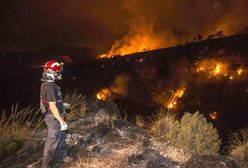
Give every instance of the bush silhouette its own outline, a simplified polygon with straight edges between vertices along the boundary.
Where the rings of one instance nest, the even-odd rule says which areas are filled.
[[[184,114],[179,122],[175,122],[173,123],[173,127],[170,128],[166,134],[166,137],[170,143],[174,146],[184,150],[184,151],[192,153],[194,155],[215,154],[219,152],[221,141],[217,131],[213,126],[211,123],[207,123],[206,118],[201,114],[198,112],[193,113],[195,114],[187,113]]]
[[[175,128],[172,128],[174,125],[174,122],[177,122],[175,115],[176,114],[170,113],[165,109],[162,108],[155,112],[157,113],[152,119],[149,125],[148,126],[148,132],[153,135],[158,136],[164,136],[171,128],[174,129]]]
[[[229,140],[229,150],[230,154],[229,154],[231,158],[232,158],[238,163],[241,168],[243,163],[247,165],[248,159],[248,127],[244,127],[246,128],[241,129],[234,133],[231,133]]]

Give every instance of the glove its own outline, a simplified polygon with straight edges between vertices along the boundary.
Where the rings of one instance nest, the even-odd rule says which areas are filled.
[[[63,103],[65,109],[68,109],[72,106],[70,104],[65,102],[66,103]]]
[[[63,124],[60,124],[61,130],[62,131],[66,131],[68,128],[68,126],[65,121]]]

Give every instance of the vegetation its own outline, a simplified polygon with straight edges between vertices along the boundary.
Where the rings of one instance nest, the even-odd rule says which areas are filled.
[[[36,130],[42,126],[43,122],[42,118],[39,115],[39,110],[30,107],[26,108],[19,109],[17,103],[16,105],[12,105],[11,109],[10,114],[9,116],[6,116],[6,112],[3,112],[3,113],[0,119],[0,157],[11,154],[15,153],[20,147],[24,145],[27,147],[26,145],[32,145],[31,140],[35,134]]]
[[[160,136],[162,136],[166,134],[170,129],[172,127],[176,124],[173,124],[176,122],[175,115],[175,114],[168,112],[167,109],[160,108],[156,113],[155,117],[152,118],[151,122],[148,127],[149,133],[153,135]]]
[[[135,118],[135,125],[137,125],[139,127],[144,128],[145,126],[145,122],[144,118],[140,115],[136,115]]]
[[[230,155],[235,161],[239,163],[240,162],[248,162],[248,129],[247,127],[239,130],[235,133],[231,133],[229,141],[229,149]]]
[[[71,92],[73,93],[67,93],[64,98],[64,102],[69,103],[71,105],[66,117],[67,117],[67,120],[75,120],[75,119],[84,117],[86,114],[86,112],[88,109],[86,105],[86,97],[81,94],[80,94],[76,92]]]
[[[207,123],[206,119],[203,115],[198,112],[193,113],[195,114],[187,113],[185,113],[179,122],[174,122],[173,125],[166,134],[166,137],[173,146],[177,147],[193,154],[193,155],[214,154],[218,153],[218,152],[220,148],[221,141],[218,134],[217,129],[213,128],[213,126],[211,123]]]
[[[42,115],[39,109],[30,107],[24,108],[19,109],[18,104],[12,106],[10,112],[4,111],[0,119],[0,157],[14,154],[24,146],[27,150],[31,148],[34,144],[33,144],[36,133],[39,128],[43,128],[44,124]],[[87,109],[85,97],[80,94],[74,92],[74,93],[70,94],[66,94],[64,101],[71,105],[69,113],[68,112],[67,117],[70,121],[76,117],[83,117],[85,114]]]

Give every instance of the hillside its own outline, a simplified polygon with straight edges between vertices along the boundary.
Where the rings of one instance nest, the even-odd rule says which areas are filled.
[[[248,86],[247,79],[248,38],[247,34],[240,35],[207,40],[193,43],[186,45],[134,54],[123,56],[115,57],[111,59],[102,59],[93,61],[85,64],[80,68],[79,78],[82,79],[80,87],[83,92],[90,95],[98,93],[103,87],[113,91],[111,97],[122,109],[127,111],[129,115],[141,114],[150,117],[158,106],[163,106],[170,98],[170,94],[181,88],[185,88],[185,93],[177,102],[177,107],[170,110],[181,114],[186,111],[200,111],[204,113],[208,120],[213,122],[216,127],[220,130],[222,138],[225,139],[232,129],[234,131],[248,124],[246,119],[248,116],[246,102],[248,98],[247,90]],[[211,62],[205,66],[206,72],[197,72],[198,66],[195,64],[205,60]],[[228,67],[223,66],[223,73],[214,76],[209,73],[214,74],[219,63],[222,63]],[[241,66],[243,69],[242,75],[235,75]],[[125,93],[115,93],[115,89],[125,90]],[[125,82],[116,82],[121,77]],[[211,114],[217,114],[217,117],[211,118]],[[122,87],[124,83],[125,87]]]
[[[122,112],[126,110],[131,119],[134,115],[139,114],[145,116],[151,116],[158,107],[162,106],[166,106],[170,98],[170,94],[181,88],[185,88],[185,93],[177,102],[177,107],[170,110],[181,115],[186,111],[194,111],[199,110],[220,130],[221,136],[225,139],[231,130],[235,131],[247,124],[247,114],[248,84],[246,79],[247,75],[248,38],[247,34],[241,34],[239,35],[219,38],[190,43],[185,45],[133,54],[125,56],[118,56],[111,59],[106,59],[88,60],[87,58],[92,56],[92,53],[88,54],[80,55],[80,49],[68,49],[68,51],[51,50],[52,53],[64,54],[69,61],[65,63],[65,68],[63,80],[58,83],[64,91],[77,90],[82,93],[89,96],[96,97],[96,94],[104,88],[112,90],[111,96],[107,98],[115,101]],[[8,57],[5,55],[0,61],[2,70],[0,74],[4,80],[1,80],[0,85],[2,89],[0,97],[1,108],[8,108],[13,104],[18,103],[23,106],[38,103],[39,97],[40,78],[42,70],[40,61],[47,59],[44,55],[50,52],[48,50],[27,54],[23,53],[24,60],[16,61],[18,57]],[[196,63],[206,59],[209,60],[213,59],[228,64],[228,71],[230,74],[209,78],[208,74],[218,66],[212,63],[209,70],[205,72],[198,73]],[[233,78],[233,74],[242,67],[243,69],[242,75]],[[211,118],[211,114],[217,114],[217,118]],[[57,57],[48,57],[51,58],[59,58]]]
[[[69,118],[69,131],[67,135],[66,141],[69,148],[69,153],[77,158],[74,162],[70,163],[55,162],[53,167],[76,168],[82,167],[89,168],[98,168],[103,167],[110,168],[114,168],[118,167],[123,168],[155,168],[159,167],[174,168],[182,168],[211,167],[215,166],[221,168],[236,168],[236,163],[226,156],[212,155],[194,157],[189,153],[185,152],[170,145],[170,143],[163,137],[150,136],[145,130],[118,117],[120,112],[112,102],[94,102],[89,110],[80,118]],[[31,144],[27,143],[22,143],[26,145],[20,145],[17,138],[15,141],[11,140],[11,144],[8,144],[9,148],[16,151],[11,155],[3,157],[0,163],[0,167],[21,168],[21,167],[34,168],[38,168],[41,161],[44,142],[47,133],[46,129],[42,128],[37,132],[35,136],[30,139]],[[110,120],[105,120],[104,117],[96,124],[96,114],[100,108],[104,109],[111,118]],[[113,116],[118,116],[114,120]],[[14,149],[16,145],[18,147]]]

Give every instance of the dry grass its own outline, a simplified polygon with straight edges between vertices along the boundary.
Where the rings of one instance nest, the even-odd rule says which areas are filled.
[[[43,120],[41,116],[39,116],[40,112],[40,111],[30,107],[19,109],[18,106],[18,102],[16,105],[12,105],[10,112],[9,111],[10,115],[6,116],[6,111],[4,111],[0,119],[0,156],[2,156],[12,154],[21,146],[19,145],[28,145],[29,143],[32,139],[38,129],[42,126],[43,122]]]
[[[128,115],[126,110],[124,110],[124,117],[123,115],[122,120],[127,121],[128,121]]]
[[[40,112],[39,110],[35,110],[35,108],[28,107],[26,108],[18,109],[18,102],[16,105],[12,105],[10,115],[8,118],[6,115],[6,111],[4,111],[0,119],[0,136],[6,135],[8,134],[15,135],[22,138],[26,138],[29,136],[34,134],[37,129],[41,126],[43,122],[42,118],[38,116]],[[32,123],[36,122],[35,123],[35,124]]]
[[[140,115],[136,115],[135,118],[135,125],[137,125],[139,127],[144,128],[145,126],[145,122],[144,118]]]
[[[246,128],[238,130],[236,133],[231,133],[231,135],[229,141],[229,146],[230,156],[236,160],[237,161],[241,160],[242,161],[247,160],[248,162],[248,129],[246,126]]]
[[[106,157],[105,158],[97,157],[88,157],[78,158],[78,160],[75,166],[72,167],[75,168],[112,168],[123,167],[127,167],[127,157],[124,156],[124,159],[126,160],[119,159],[121,160],[118,160]]]
[[[79,118],[83,118],[85,116],[88,109],[86,105],[86,97],[81,94],[77,93],[78,92],[74,92],[72,93],[68,93],[65,95],[64,102],[69,103],[71,106],[68,113],[67,114],[67,119],[69,120],[73,120]]]
[[[166,109],[160,108],[156,113],[156,114],[151,120],[150,124],[148,126],[148,130],[150,134],[158,136],[164,136],[168,130],[169,130],[172,125],[176,120],[176,115],[167,111]]]

